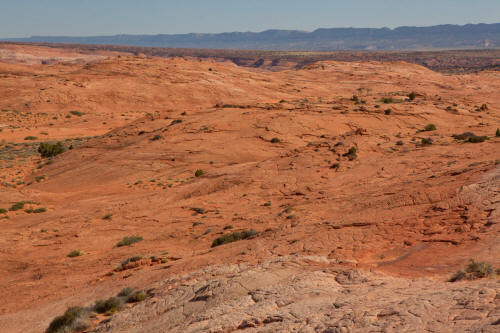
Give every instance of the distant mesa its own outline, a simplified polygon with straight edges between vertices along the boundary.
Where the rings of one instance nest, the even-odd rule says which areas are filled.
[[[116,45],[151,47],[190,48],[264,50],[280,50],[301,51],[305,50],[318,51],[353,50],[428,50],[457,49],[495,49],[500,48],[500,23],[490,24],[443,25],[424,27],[414,27],[404,26],[393,29],[385,28],[324,28],[309,32],[294,30],[268,30],[261,32],[242,32],[220,33],[216,34],[206,33],[142,35],[127,35],[76,37],[54,36],[36,36],[25,38],[4,39],[5,41],[22,42],[62,43],[81,44]]]

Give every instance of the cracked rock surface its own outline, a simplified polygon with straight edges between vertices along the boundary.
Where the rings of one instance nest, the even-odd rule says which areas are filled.
[[[409,279],[388,277],[377,273],[340,268],[329,263],[323,258],[303,258],[288,257],[266,262],[256,266],[238,265],[214,267],[158,283],[150,299],[128,310],[119,313],[95,328],[94,332],[296,332],[498,332],[500,328],[500,284],[498,280],[491,279],[469,282],[450,283],[435,279]]]

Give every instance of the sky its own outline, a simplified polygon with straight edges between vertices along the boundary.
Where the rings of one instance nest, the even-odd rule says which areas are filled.
[[[500,23],[500,0],[308,0],[125,0],[0,0],[0,38],[25,37],[34,35],[57,36],[85,36],[127,34],[171,34],[195,32],[200,33],[211,33],[241,31],[261,31],[269,29],[289,29],[311,31],[318,28],[347,27],[374,27],[425,26],[441,24]]]

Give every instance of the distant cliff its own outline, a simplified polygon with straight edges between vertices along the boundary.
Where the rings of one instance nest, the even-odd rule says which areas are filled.
[[[274,50],[304,50],[323,51],[346,50],[427,50],[450,49],[491,49],[500,48],[500,23],[489,24],[445,25],[425,27],[399,27],[394,29],[384,28],[342,28],[320,29],[310,32],[291,30],[269,30],[257,33],[253,32],[238,32],[211,34],[184,34],[170,35],[166,34],[154,35],[126,35],[83,37],[45,36],[35,36],[27,38],[4,39],[8,41],[60,43],[120,45],[137,46],[183,48],[236,49]]]

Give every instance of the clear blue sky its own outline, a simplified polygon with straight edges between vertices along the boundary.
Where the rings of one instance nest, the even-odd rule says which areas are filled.
[[[123,33],[138,34],[205,32],[258,31],[274,28],[281,29],[294,29],[311,31],[320,27],[394,27],[404,25],[426,26],[439,24],[500,23],[500,0],[336,0],[156,0],[0,0],[0,37],[24,37],[34,35],[55,35],[78,36],[117,34]]]

